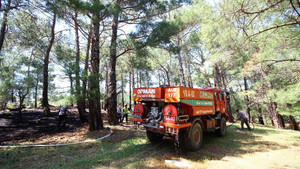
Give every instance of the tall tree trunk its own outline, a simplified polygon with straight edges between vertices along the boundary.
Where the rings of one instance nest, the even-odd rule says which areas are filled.
[[[275,126],[274,122],[271,118],[271,122],[272,126]]]
[[[139,80],[138,71],[140,70],[136,70],[135,72],[136,74],[135,78],[136,76],[135,82],[136,80],[136,87],[139,88],[140,87],[139,84]]]
[[[22,106],[26,97],[29,93],[29,88],[25,89],[24,90],[26,90],[27,91],[23,94],[23,89],[21,88],[19,90],[18,88],[19,100],[20,103],[18,108],[19,118],[20,123],[23,122],[22,113],[23,106],[22,108]]]
[[[160,87],[161,85],[161,78],[160,69],[158,72],[158,81]]]
[[[267,103],[267,109],[268,113],[271,123],[272,126],[275,126],[273,119],[273,118],[272,115],[273,117],[272,113],[272,109],[271,111],[272,107],[271,109],[270,104]]]
[[[90,131],[95,130],[103,129],[103,123],[101,115],[100,100],[99,76],[99,66],[100,60],[99,56],[100,52],[99,47],[99,40],[100,32],[99,34],[100,23],[99,25],[100,19],[100,11],[95,10],[93,14],[92,22],[93,28],[92,42],[91,57],[91,65],[89,81],[89,88],[90,92],[89,97],[89,129]],[[94,0],[95,3],[98,0]]]
[[[299,130],[298,125],[294,117],[295,116],[290,115],[289,117],[291,124],[293,130]]]
[[[36,77],[35,81],[36,79],[35,84],[35,97],[34,95],[35,103],[35,108],[39,107],[38,106],[38,97],[39,83],[41,78],[40,73],[41,72],[36,72]]]
[[[134,70],[135,76],[135,84],[136,82],[135,87],[138,88],[139,88],[139,81],[138,70],[136,70],[135,72]]]
[[[222,86],[221,83],[221,79],[220,81],[221,77],[220,70],[218,65],[216,64],[215,63],[214,70],[214,74],[215,74],[214,78],[215,82],[213,83],[215,83],[215,87],[219,88],[219,90]]]
[[[109,84],[108,79],[108,69],[110,60],[108,60],[105,66],[106,66],[105,79],[105,96],[104,105],[104,109],[107,110],[108,106],[108,87],[109,89],[108,85],[109,87],[108,82]]]
[[[88,73],[89,63],[90,47],[92,32],[91,28],[89,31],[87,42],[87,46],[86,53],[85,61],[83,80],[82,94],[84,98],[84,108],[86,108],[87,91]]]
[[[14,102],[14,90],[12,87],[11,92],[11,102]],[[15,73],[13,69],[12,76],[12,84],[14,84],[15,77]]]
[[[277,111],[277,104],[276,102],[272,102],[271,104],[272,108],[273,118],[274,124],[276,128],[283,128],[283,125],[281,120],[280,117],[279,113]]]
[[[117,111],[117,102],[116,83],[116,63],[117,59],[116,55],[117,51],[117,38],[119,18],[119,14],[120,13],[116,12],[113,17],[112,32],[111,42],[110,47],[110,62],[108,74],[108,82],[109,80],[108,87],[108,102],[109,100],[108,109],[109,123],[114,125],[118,124]],[[118,4],[120,0],[117,0],[117,2]]]
[[[14,102],[14,89],[11,89],[11,102]]]
[[[79,117],[82,123],[84,123],[88,121],[86,117],[85,116],[86,112],[85,111],[85,99],[83,95],[81,94],[80,77],[80,52],[79,35],[79,31],[77,19],[78,15],[76,10],[75,13],[75,17],[74,15],[73,19],[75,26],[75,33],[76,51],[76,67],[75,71],[76,79],[75,78],[76,85],[75,90],[76,88],[76,92],[77,108],[79,113]]]
[[[183,66],[181,55],[181,51],[179,49],[178,56],[179,67],[180,81],[180,86],[184,86],[185,87],[186,85]],[[177,39],[177,47],[180,48],[180,40],[178,36]]]
[[[206,70],[205,68],[204,73],[205,76],[209,87],[212,87],[212,85],[210,81],[209,76]]]
[[[187,71],[188,83],[188,87],[189,87],[193,88],[193,84],[191,74],[191,68],[190,70],[191,64],[190,59],[192,59],[188,56],[187,55],[186,65]]]
[[[283,128],[283,125],[279,115],[276,109],[277,109],[277,103],[272,101],[272,98],[268,104],[267,102],[267,107],[269,115],[271,119],[272,125],[276,127],[277,128]]]
[[[35,99],[35,103],[34,101],[35,105],[35,108],[37,108],[37,98],[38,92],[37,94],[38,90],[38,84],[39,80],[38,76],[36,80],[35,91],[34,97]]]
[[[269,102],[267,104],[268,111],[270,116],[273,123],[276,128],[283,128],[283,125],[280,119],[280,117],[277,111],[277,103],[273,101],[273,98],[275,98],[275,95],[271,96],[266,96],[269,100]],[[261,67],[262,77],[263,79],[267,79],[267,73],[265,69],[264,71]],[[269,81],[266,80],[266,84],[269,89],[273,89],[273,84]]]
[[[248,90],[248,86],[246,77],[244,77],[243,80],[244,80],[245,98],[247,110],[247,112],[249,123],[250,123],[251,116],[250,111],[250,101],[248,95],[246,93]]]
[[[5,9],[4,8],[4,13],[3,15],[1,27],[0,34],[0,53],[1,53],[3,45],[5,38],[7,23],[7,19],[9,11],[10,10],[11,0],[8,0],[7,3],[7,5]],[[0,59],[0,66],[1,64],[1,57]]]
[[[70,92],[71,106],[74,106],[74,98],[73,100],[74,93],[73,80],[72,74],[69,74],[70,84]]]
[[[164,71],[165,71],[166,77],[164,76],[163,75],[164,85],[166,85],[166,78],[167,80],[167,85],[171,85],[170,84],[169,71],[165,68],[162,66],[161,66]]]
[[[133,68],[132,73],[132,90],[133,92],[133,90],[135,87],[135,75],[134,77],[135,72]],[[134,103],[135,105],[135,102]],[[132,92],[131,92],[131,93],[132,93]]]
[[[138,71],[139,81],[139,87],[142,87],[142,70],[140,70]]]
[[[133,69],[132,76],[132,89],[136,88],[135,87],[135,75],[134,77],[135,71]]]
[[[20,92],[21,92],[19,88],[19,96],[20,103],[18,109],[19,118],[19,122],[22,123],[23,122],[22,113],[22,105],[24,101],[24,99],[22,97],[21,93]]]
[[[131,107],[132,94],[131,90],[132,86],[131,88],[132,79],[131,81],[132,76],[132,72],[130,70],[129,77],[129,107],[131,111],[132,105]]]
[[[121,91],[122,103],[123,108],[124,106],[124,78],[122,73],[121,76]]]
[[[285,128],[285,124],[284,120],[283,115],[279,114],[281,122],[283,126],[283,128]]]
[[[209,76],[206,69],[205,70],[205,64],[204,66],[205,60],[205,59],[203,51],[201,50],[201,46],[199,49],[199,55],[201,58],[201,64],[200,62],[201,66],[202,68],[203,66],[204,70],[203,73],[205,77],[208,84],[208,87],[212,87],[212,85],[210,81]],[[200,69],[199,67],[199,71],[202,71]]]
[[[50,116],[50,111],[48,99],[48,78],[49,74],[48,70],[49,64],[49,59],[50,53],[55,39],[55,35],[56,17],[56,12],[54,12],[53,16],[53,20],[51,30],[51,38],[46,52],[44,60],[43,75],[43,96],[42,105],[44,109],[44,112],[45,116]]]
[[[150,72],[146,71],[147,83],[147,87],[149,88],[150,87],[150,83],[151,79],[149,75],[149,73]]]
[[[262,113],[262,109],[260,106],[258,109],[258,120],[260,124],[264,125],[263,117]]]

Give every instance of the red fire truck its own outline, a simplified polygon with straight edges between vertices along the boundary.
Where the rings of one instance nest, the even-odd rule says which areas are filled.
[[[225,95],[224,91],[214,88],[202,88],[198,89],[185,87],[171,86],[166,87],[146,88],[137,88],[133,89],[133,99],[135,102],[132,121],[138,126],[142,125],[146,128],[147,136],[151,142],[161,142],[164,136],[168,136],[173,138],[176,146],[181,146],[190,150],[198,150],[201,146],[203,139],[203,130],[214,130],[218,136],[224,136],[226,133],[226,122],[229,118],[225,103]]]

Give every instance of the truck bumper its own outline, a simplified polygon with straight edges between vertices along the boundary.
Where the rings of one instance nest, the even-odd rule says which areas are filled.
[[[145,124],[143,119],[135,118],[130,118],[131,122],[132,120],[134,124],[139,126],[142,125],[148,130],[149,130],[163,134],[167,134],[176,135],[178,134],[180,129],[189,127],[191,126],[191,122],[187,123],[178,124],[166,123],[161,122],[159,126],[152,126]]]
[[[161,126],[164,126],[168,128],[174,128],[178,129],[185,128],[191,126],[191,123],[177,124],[164,123],[160,123]]]

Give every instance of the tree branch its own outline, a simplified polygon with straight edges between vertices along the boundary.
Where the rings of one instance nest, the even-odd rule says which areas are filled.
[[[251,37],[256,36],[261,33],[274,29],[280,28],[281,27],[293,25],[300,24],[298,21],[294,21],[296,22],[291,22],[282,24],[280,25],[276,25],[272,27],[270,27],[266,29],[259,31],[258,32],[253,34],[249,36],[248,36],[246,40],[250,39]]]
[[[161,63],[157,62],[162,69],[167,73],[169,72]]]
[[[270,9],[279,4],[283,2],[285,0],[280,0],[280,1],[268,7],[258,11],[253,12],[249,12],[245,10],[243,6],[244,6],[243,3],[244,5],[244,1],[242,2],[240,11],[244,13],[245,14],[249,15],[253,14],[257,14],[265,12],[265,11]]]
[[[129,48],[125,50],[116,56],[116,59],[122,55],[130,51],[135,50],[133,48]]]
[[[283,62],[292,62],[293,61],[300,62],[300,60],[295,58],[291,59],[287,59],[277,60],[264,60],[259,62],[259,63],[268,62],[274,62],[272,64]]]
[[[290,3],[294,10],[298,15],[299,16],[300,16],[299,12],[298,12],[293,3],[292,0],[290,0]],[[298,1],[299,3],[299,0]]]

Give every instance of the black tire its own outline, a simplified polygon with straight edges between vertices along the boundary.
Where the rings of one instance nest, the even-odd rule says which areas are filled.
[[[215,131],[217,135],[217,136],[221,137],[225,136],[227,132],[226,129],[226,120],[223,116],[220,122],[219,128],[220,126],[220,128],[215,130]]]
[[[189,132],[185,130],[182,130],[180,134],[180,145],[181,145],[186,149],[190,150],[195,151],[200,149],[203,141],[203,133],[202,128],[199,122],[195,122],[190,128]]]
[[[163,136],[165,135],[158,133],[156,133],[148,130],[146,131],[147,137],[148,138],[150,142],[155,143],[161,142],[163,140]]]

